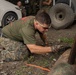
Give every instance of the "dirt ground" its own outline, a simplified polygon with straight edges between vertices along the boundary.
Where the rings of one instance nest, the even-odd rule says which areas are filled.
[[[19,61],[7,62],[0,62],[0,75],[47,75],[49,71],[50,69],[51,71],[51,67],[52,68],[54,63],[56,62],[59,57],[64,51],[59,51],[61,52],[53,53],[45,54],[41,55],[37,55],[33,54],[29,57],[23,61]],[[76,24],[75,22],[72,26],[66,29],[56,30],[52,28],[50,28],[47,34],[50,46],[51,45],[60,44],[66,46],[72,46],[73,41],[71,40],[73,40],[75,35],[76,35]],[[37,36],[37,44],[43,45],[43,43],[38,36],[37,34],[36,38]],[[31,64],[34,65],[42,67],[41,68],[33,66],[29,66],[26,64]],[[42,68],[47,68],[48,70],[48,71],[41,69]]]

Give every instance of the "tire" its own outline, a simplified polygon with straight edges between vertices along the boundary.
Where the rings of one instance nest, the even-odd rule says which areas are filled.
[[[71,1],[67,0],[57,0],[56,3],[56,4],[59,3],[64,3],[68,5],[69,5],[69,2]],[[71,7],[73,10],[74,11],[75,11],[73,2],[71,2]],[[72,1],[73,1],[74,0],[72,0]]]
[[[50,10],[49,14],[52,22],[52,27],[56,29],[62,29],[67,27],[73,23],[74,19],[74,14],[72,9],[66,4],[62,3],[57,3],[59,4],[54,5]]]
[[[3,27],[9,24],[9,23],[14,21],[18,19],[17,15],[15,13],[9,12],[10,13],[6,13],[3,18],[2,21],[2,27]]]

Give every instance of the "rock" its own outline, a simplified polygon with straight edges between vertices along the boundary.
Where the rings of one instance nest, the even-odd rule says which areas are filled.
[[[76,74],[73,69],[71,65],[67,63],[61,63],[59,64],[52,69],[51,72],[50,71],[48,75],[76,75]]]
[[[48,73],[48,75],[76,75],[75,68],[74,68],[76,65],[71,65],[67,63],[70,52],[70,49],[69,49],[61,55],[54,65],[51,71],[51,72]]]

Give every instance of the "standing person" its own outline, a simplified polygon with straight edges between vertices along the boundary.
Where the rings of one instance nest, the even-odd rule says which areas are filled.
[[[43,5],[48,5],[48,6],[52,4],[52,0],[45,0],[44,2],[43,0]]]
[[[42,3],[42,8],[40,9],[47,11],[45,12],[49,13],[49,11],[52,6],[52,4],[53,0],[44,0]]]
[[[20,8],[22,13],[22,17],[25,17],[26,15],[26,11],[24,6],[22,6],[22,2],[20,1],[18,1],[17,4],[18,7],[19,5],[19,9]]]
[[[45,45],[49,44],[48,43],[46,39],[46,37],[45,32],[48,31],[49,27],[50,27],[51,21],[50,16],[44,11],[39,11],[35,17],[33,16],[31,16],[25,17],[19,20],[13,22],[13,23],[6,26],[2,29],[2,31],[4,35],[4,37],[5,37],[7,38],[2,38],[2,41],[0,38],[0,42],[3,47],[4,51],[3,49],[2,52],[3,50],[2,55],[5,60],[6,57],[10,59],[16,60],[20,59],[18,60],[25,58],[28,53],[27,54],[28,50],[27,50],[28,48],[31,53],[40,54],[54,52],[58,51],[60,47],[60,45],[50,46],[46,47],[48,46],[42,47],[44,46],[40,46],[36,44],[36,40],[35,36],[36,32],[38,32]],[[9,54],[12,53],[14,54]],[[7,55],[8,54],[10,55]]]

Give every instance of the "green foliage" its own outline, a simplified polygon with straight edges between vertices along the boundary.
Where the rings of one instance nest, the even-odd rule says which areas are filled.
[[[35,59],[35,57],[34,56],[30,56],[30,58],[28,58],[27,62],[29,63],[34,61]]]
[[[23,73],[19,70],[17,70],[15,75],[21,75]]]
[[[61,41],[65,43],[72,44],[74,41],[74,39],[72,38],[60,38]]]

